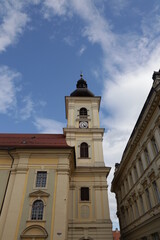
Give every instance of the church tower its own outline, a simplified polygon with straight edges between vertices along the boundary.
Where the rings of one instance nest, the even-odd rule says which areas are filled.
[[[80,80],[78,80],[76,88],[70,95],[65,98],[66,109],[67,127],[63,129],[66,137],[67,144],[75,148],[76,167],[74,172],[72,173],[70,181],[69,199],[68,218],[68,240],[73,239],[75,240],[84,239],[108,240],[113,239],[112,234],[112,227],[109,212],[107,186],[106,177],[108,176],[110,169],[109,167],[105,167],[104,163],[102,142],[103,140],[104,128],[100,128],[99,117],[99,113],[101,97],[95,95],[88,89],[86,81],[83,78],[82,74]]]

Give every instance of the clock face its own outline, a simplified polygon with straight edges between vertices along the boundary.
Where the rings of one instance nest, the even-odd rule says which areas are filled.
[[[82,121],[80,122],[79,123],[79,127],[82,128],[88,128],[88,122],[86,121]]]

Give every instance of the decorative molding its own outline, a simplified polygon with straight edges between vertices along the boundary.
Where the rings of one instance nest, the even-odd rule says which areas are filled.
[[[146,177],[145,178],[141,180],[141,185],[142,183],[143,188],[145,188],[149,185],[148,184]]]
[[[23,239],[29,239],[27,238],[31,239],[29,238],[34,239],[43,239],[48,237],[48,233],[47,233],[46,229],[41,226],[37,225],[33,225],[31,226],[30,226],[26,228],[25,229],[20,236],[22,240]],[[35,234],[34,232],[35,230]]]
[[[38,191],[35,191],[29,194],[29,197],[38,197],[36,198],[41,197],[49,197],[50,195],[50,194],[45,192],[41,190],[36,190]]]
[[[147,175],[151,182],[152,181],[155,179],[155,172],[153,168],[151,168]]]

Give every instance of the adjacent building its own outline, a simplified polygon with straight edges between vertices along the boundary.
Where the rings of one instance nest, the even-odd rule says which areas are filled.
[[[96,96],[87,88],[87,84],[81,75],[80,79],[77,83],[77,89],[65,98],[67,125],[63,130],[63,134],[0,134],[0,240],[32,239],[41,240],[45,239],[52,240],[104,240],[109,240],[113,239],[112,232],[112,226],[109,213],[108,198],[108,190],[106,178],[109,174],[110,168],[104,165],[102,142],[103,138],[104,129],[100,128],[99,117],[99,113],[101,97]]]
[[[113,232],[113,240],[120,240],[120,231],[116,228]]]
[[[112,191],[116,193],[117,207],[117,213],[120,223],[121,235],[121,239],[126,240],[156,240],[160,239],[160,71],[158,72],[154,72],[153,77],[153,84],[146,101],[135,126],[125,149],[120,164],[116,164],[115,174],[112,183]]]

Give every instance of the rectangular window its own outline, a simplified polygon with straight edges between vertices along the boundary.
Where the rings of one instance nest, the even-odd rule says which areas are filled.
[[[144,167],[143,166],[142,159],[140,157],[138,161],[139,162],[139,166],[141,174],[144,172]]]
[[[133,180],[131,171],[129,175],[130,177],[130,183],[132,187],[133,184]]]
[[[47,171],[39,171],[37,172],[36,183],[36,187],[45,187],[46,185],[47,175]]]
[[[143,200],[142,196],[140,195],[139,197],[141,206],[142,214],[146,213],[145,212]]]
[[[127,177],[126,179],[126,187],[127,193],[129,191],[129,187]]]
[[[160,194],[156,181],[153,181],[152,184],[156,198],[156,199],[159,204],[160,200]]]
[[[134,167],[134,173],[136,182],[138,178],[138,175],[136,165]]]
[[[140,217],[139,216],[139,213],[137,201],[135,201],[135,206],[136,214],[136,218]]]
[[[152,208],[151,199],[150,198],[150,194],[148,189],[145,190],[148,203],[149,208]]]
[[[160,240],[159,235],[157,232],[152,234],[152,239],[155,240]]]
[[[158,147],[155,139],[154,136],[151,140],[152,144],[155,154],[158,154]]]
[[[146,147],[144,151],[145,155],[146,161],[149,166],[150,163],[150,157],[147,149]]]
[[[131,205],[131,216],[132,222],[134,219],[134,214],[133,205]]]
[[[81,201],[89,201],[89,187],[81,187]]]
[[[125,186],[123,182],[122,187],[123,193],[125,196]],[[124,196],[123,195],[123,197],[124,197]]]

